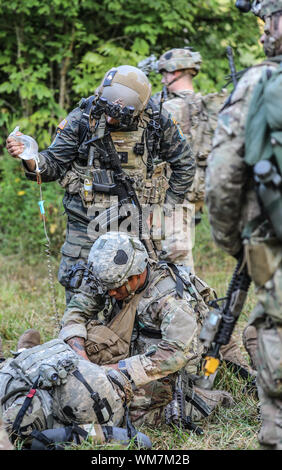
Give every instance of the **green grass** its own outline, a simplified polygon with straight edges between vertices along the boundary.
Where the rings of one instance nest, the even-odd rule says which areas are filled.
[[[18,337],[28,328],[32,327],[39,330],[43,341],[48,341],[57,335],[58,325],[56,320],[48,276],[47,256],[42,253],[42,257],[24,260],[16,256],[5,257],[0,255],[0,333],[2,338],[5,355],[10,356],[10,351],[15,349]],[[204,436],[197,436],[189,431],[181,432],[164,426],[160,428],[140,428],[140,431],[148,434],[152,441],[154,450],[178,449],[211,450],[249,450],[258,448],[257,435],[260,425],[257,411],[258,401],[254,395],[249,395],[244,392],[245,382],[235,376],[222,365],[216,379],[215,386],[230,392],[234,399],[234,408],[221,408],[213,415],[201,424],[204,431]],[[212,287],[216,290],[219,297],[224,296],[236,262],[217,248],[211,239],[209,224],[205,212],[202,222],[196,228],[196,242],[194,250],[194,258],[196,273]],[[243,354],[248,357],[242,345],[241,334],[250,313],[255,304],[255,295],[251,287],[245,307],[234,332]],[[63,316],[64,306],[64,290],[56,281],[56,300],[59,317]],[[125,449],[115,444],[100,446],[84,443],[79,449]],[[53,257],[52,263],[56,274],[59,260]],[[130,449],[135,447],[130,443]]]

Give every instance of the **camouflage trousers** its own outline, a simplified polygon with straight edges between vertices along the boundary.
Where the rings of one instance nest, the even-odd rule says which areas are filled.
[[[130,418],[135,426],[140,426],[141,424],[157,426],[165,422],[164,415],[164,410],[166,406],[173,398],[172,389],[172,385],[164,380],[162,381],[158,380],[149,383],[142,387],[138,387],[134,392],[134,396],[130,406]]]
[[[13,450],[14,448],[10,441],[7,433],[4,426],[2,419],[2,414],[0,410],[0,450]]]
[[[94,241],[90,239],[87,233],[87,225],[71,219],[67,222],[66,239],[61,249],[61,260],[58,272],[58,281],[65,287],[66,299],[66,304],[68,304],[74,294],[74,290],[69,285],[70,280],[69,275],[70,269],[78,263],[87,263],[89,253]]]
[[[249,323],[256,327],[258,336],[257,359],[258,372],[257,379],[257,384],[261,407],[261,417],[262,423],[258,438],[260,443],[263,447],[275,450],[282,450],[282,266],[281,262],[271,279],[267,281],[264,285],[256,288],[256,291],[259,302],[253,313]]]

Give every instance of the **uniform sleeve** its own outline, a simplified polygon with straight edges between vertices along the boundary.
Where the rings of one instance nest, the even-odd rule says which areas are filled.
[[[169,188],[167,191],[167,195],[172,203],[182,203],[185,195],[192,184],[196,169],[195,160],[190,146],[186,140],[179,126],[172,119],[165,110],[163,110],[161,120],[163,131],[163,135],[160,144],[160,158],[169,163],[171,170],[171,176],[169,182]]]
[[[151,316],[158,319],[161,328],[162,338],[158,344],[152,347],[143,354],[136,355],[126,359],[125,364],[128,371],[136,386],[141,386],[152,381],[165,377],[179,370],[185,366],[189,357],[194,356],[190,349],[193,340],[197,332],[197,324],[194,311],[193,306],[184,299],[177,298],[171,295],[167,295],[161,300],[151,306]]]
[[[47,149],[40,152],[39,155],[39,165],[41,177],[44,182],[54,181],[62,177],[70,167],[72,162],[78,155],[78,134],[79,124],[82,113],[81,108],[76,108],[58,125],[56,135],[51,145]],[[26,177],[31,180],[36,180],[36,173],[28,171],[27,167],[24,166]]]
[[[206,199],[213,238],[218,245],[229,254],[234,255],[240,251],[242,245],[241,238],[241,232],[242,208],[244,204],[245,187],[248,175],[244,157],[245,126],[248,108],[253,89],[262,73],[262,69],[254,69],[243,75],[233,95],[229,105],[219,114],[218,123],[213,141],[213,148],[208,160],[205,189],[206,193]]]
[[[62,328],[59,334],[59,338],[65,341],[73,337],[80,337],[87,339],[86,323],[102,310],[105,305],[105,301],[100,295],[92,296],[82,291],[79,291],[73,296],[64,313],[61,324]]]

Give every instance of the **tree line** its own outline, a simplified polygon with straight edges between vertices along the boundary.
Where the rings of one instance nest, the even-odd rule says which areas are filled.
[[[220,90],[225,84],[229,69],[226,51],[228,45],[233,47],[236,67],[239,71],[263,58],[262,50],[258,42],[260,25],[252,14],[242,15],[235,7],[235,0],[154,0],[54,0],[50,2],[39,0],[0,0],[0,148],[0,231],[1,235],[0,247],[11,247],[31,215],[27,206],[36,205],[34,183],[27,182],[18,163],[7,157],[4,147],[6,138],[17,124],[23,132],[35,137],[41,149],[50,145],[58,122],[84,97],[91,96],[109,68],[123,64],[137,65],[139,61],[152,54],[158,57],[165,51],[174,47],[191,47],[201,53],[203,60],[201,71],[195,79],[195,89],[203,94]],[[58,205],[58,189],[46,189],[51,205],[59,214],[61,209]],[[160,76],[152,72],[149,77],[155,92],[161,89]],[[56,217],[50,221],[61,229]],[[16,224],[12,224],[14,216]]]

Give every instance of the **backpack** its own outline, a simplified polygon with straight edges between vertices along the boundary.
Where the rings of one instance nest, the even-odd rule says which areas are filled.
[[[272,158],[282,175],[282,116],[281,112],[282,102],[282,64],[274,70],[268,68],[263,72],[262,76],[255,88],[252,96],[246,121],[245,142],[245,155],[244,159],[248,166],[253,166],[261,160],[268,160]]]
[[[265,219],[268,219],[278,240],[282,241],[282,227],[280,222],[282,214],[282,118],[281,110],[282,108],[282,63],[274,69],[269,67],[264,71],[259,81],[255,87],[253,93],[250,103],[246,121],[245,138],[245,153],[244,160],[248,167],[255,183],[255,187],[262,210],[262,215],[249,223],[246,233],[250,231],[250,227],[254,228]]]

